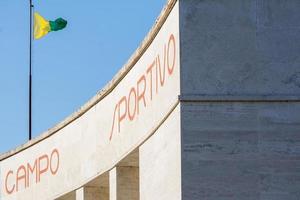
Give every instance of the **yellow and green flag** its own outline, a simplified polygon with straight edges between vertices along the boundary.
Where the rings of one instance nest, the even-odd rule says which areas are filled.
[[[49,21],[45,19],[39,14],[36,11],[34,14],[34,37],[35,39],[39,39],[46,35],[50,32],[53,31],[57,31],[65,28],[67,24],[67,21],[61,18],[59,18],[54,21]]]

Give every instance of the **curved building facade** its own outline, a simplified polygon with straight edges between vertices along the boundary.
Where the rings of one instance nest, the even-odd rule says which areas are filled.
[[[261,0],[222,0],[210,1],[188,0],[169,0],[155,24],[140,46],[111,82],[78,111],[39,137],[0,157],[0,200],[96,200],[193,200],[197,199],[218,200],[282,199],[295,200],[300,198],[299,188],[300,182],[300,55],[300,2],[296,0],[283,1]]]

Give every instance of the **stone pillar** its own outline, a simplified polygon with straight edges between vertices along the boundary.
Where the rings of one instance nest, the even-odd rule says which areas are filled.
[[[180,131],[180,110],[179,105],[153,135],[144,143],[139,148],[140,187],[140,200],[181,200],[181,149],[180,142],[181,138]]]
[[[102,187],[83,187],[77,190],[76,191],[76,200],[109,200],[109,192],[108,188]]]
[[[109,177],[110,189],[109,193],[110,195],[110,200],[139,200],[139,169],[138,167],[128,166],[117,166],[110,171],[110,179]]]
[[[193,200],[197,199],[214,200],[269,200],[282,199],[287,200],[300,199],[299,187],[300,145],[300,38],[299,30],[300,24],[300,0],[281,1],[261,0],[218,0],[210,1],[188,0],[179,0],[180,42],[180,89],[181,122],[182,168],[182,200]]]

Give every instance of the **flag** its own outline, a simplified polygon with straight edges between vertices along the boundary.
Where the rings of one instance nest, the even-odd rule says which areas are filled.
[[[67,24],[67,21],[61,18],[59,18],[54,21],[49,21],[45,19],[39,14],[36,11],[34,14],[34,37],[35,39],[39,39],[43,37],[52,31],[56,31],[61,30],[65,28]]]

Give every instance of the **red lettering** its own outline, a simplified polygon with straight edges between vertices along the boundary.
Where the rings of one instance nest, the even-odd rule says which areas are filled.
[[[129,91],[128,102],[128,115],[131,122],[133,120],[135,116],[137,103],[137,99],[136,99],[137,97],[135,88],[131,88],[130,93]],[[131,112],[130,105],[132,105],[131,102],[132,96],[131,94],[135,95],[133,96],[134,102],[133,101],[134,108],[133,115]]]
[[[122,131],[121,130],[121,122],[126,121],[127,113],[128,111],[128,121],[133,121],[140,113],[142,108],[141,101],[145,108],[150,104],[154,97],[154,89],[158,95],[159,87],[163,88],[167,81],[168,75],[172,75],[174,71],[176,64],[176,42],[174,34],[170,34],[167,42],[163,46],[162,54],[158,54],[149,66],[147,66],[146,72],[140,76],[136,83],[136,87],[131,87],[129,91],[128,95],[122,97],[117,104],[114,111],[111,130],[109,137],[109,140],[111,140],[114,132],[116,113],[118,110],[118,132]],[[148,92],[147,85],[148,79],[150,82],[150,88],[149,86],[150,94],[150,102],[147,102],[149,98],[145,93]],[[149,79],[147,78],[149,74]]]
[[[120,128],[121,120],[122,122],[125,118],[127,114],[127,100],[125,96],[119,101],[118,108],[118,130],[120,133]],[[121,115],[121,106],[124,101],[124,104],[123,104],[125,107],[124,111]]]
[[[57,149],[54,149],[50,157],[50,170],[53,176],[54,175],[58,172],[60,162],[59,153]],[[56,153],[57,160],[55,168],[53,166],[53,157]]]
[[[143,74],[139,80],[138,79],[137,86],[137,113],[139,114],[140,109],[139,108],[139,102],[142,98],[143,100],[145,108],[146,106],[145,94],[146,88],[146,79],[144,75]],[[144,85],[143,83],[143,89],[141,93],[140,90],[140,85],[143,81]]]
[[[35,170],[36,183],[37,183],[39,179],[38,174],[38,170],[37,168],[38,164],[37,166],[37,161],[36,159],[32,168],[31,166],[28,162],[27,165],[27,180],[26,187],[29,187],[30,175],[31,174],[33,174]]]
[[[109,140],[113,139],[112,138],[114,127],[115,121],[115,117],[118,106],[118,103],[115,107],[113,118],[113,121],[111,130]]]
[[[24,165],[22,165],[18,168],[17,172],[16,181],[16,190],[18,193],[19,189],[19,181],[24,180],[24,188],[26,188],[26,181],[27,183],[26,178],[26,169]],[[20,173],[20,172],[22,172],[21,176]]]
[[[8,194],[12,194],[13,193],[15,188],[15,184],[14,183],[11,189],[8,188],[8,179],[10,175],[13,175],[13,171],[10,170],[7,174],[5,180],[5,185],[6,193]]]
[[[165,57],[167,56],[164,56],[164,64],[163,69],[163,73],[162,75],[161,69],[160,56],[158,55],[156,60],[157,66],[157,67],[159,70],[160,84],[162,86],[164,86],[165,78]],[[166,45],[164,49],[165,49],[166,52]]]
[[[155,65],[155,61],[153,61],[151,65],[147,68],[147,74],[151,73],[150,74],[150,98],[152,101],[152,95],[153,97],[152,93],[153,95],[152,90],[152,78],[153,80],[152,76],[153,78],[152,71],[152,70]]]
[[[35,173],[35,183],[39,183],[41,179],[41,175],[46,173],[50,171],[52,175],[56,175],[57,171],[58,172],[60,160],[59,155],[59,151],[55,148],[50,155],[50,159],[49,161],[49,156],[45,154],[36,159],[33,164],[28,163],[25,165],[21,165],[18,169],[15,176],[14,176],[14,172],[11,170],[6,174],[5,181],[5,190],[8,195],[12,194],[19,191],[23,188],[25,189],[29,187],[30,187],[32,177]],[[12,180],[16,182],[13,184],[9,185],[10,181],[9,182],[9,178],[13,176],[16,178]],[[22,180],[24,183],[24,187],[21,187],[21,182],[23,185]]]
[[[168,72],[170,76],[173,72],[175,66],[176,54],[176,45],[175,38],[173,34],[172,33],[169,39],[168,46],[167,54],[167,58]],[[170,47],[172,43],[173,49],[173,59],[171,67],[170,65]]]
[[[49,157],[46,155],[42,155],[44,156],[39,157],[39,163],[38,167],[39,165],[38,169],[39,167],[38,174],[38,182],[40,181],[41,177],[42,174],[48,171],[49,167]],[[41,165],[43,160],[47,161],[46,162],[46,166],[44,162],[44,167],[43,169]]]

